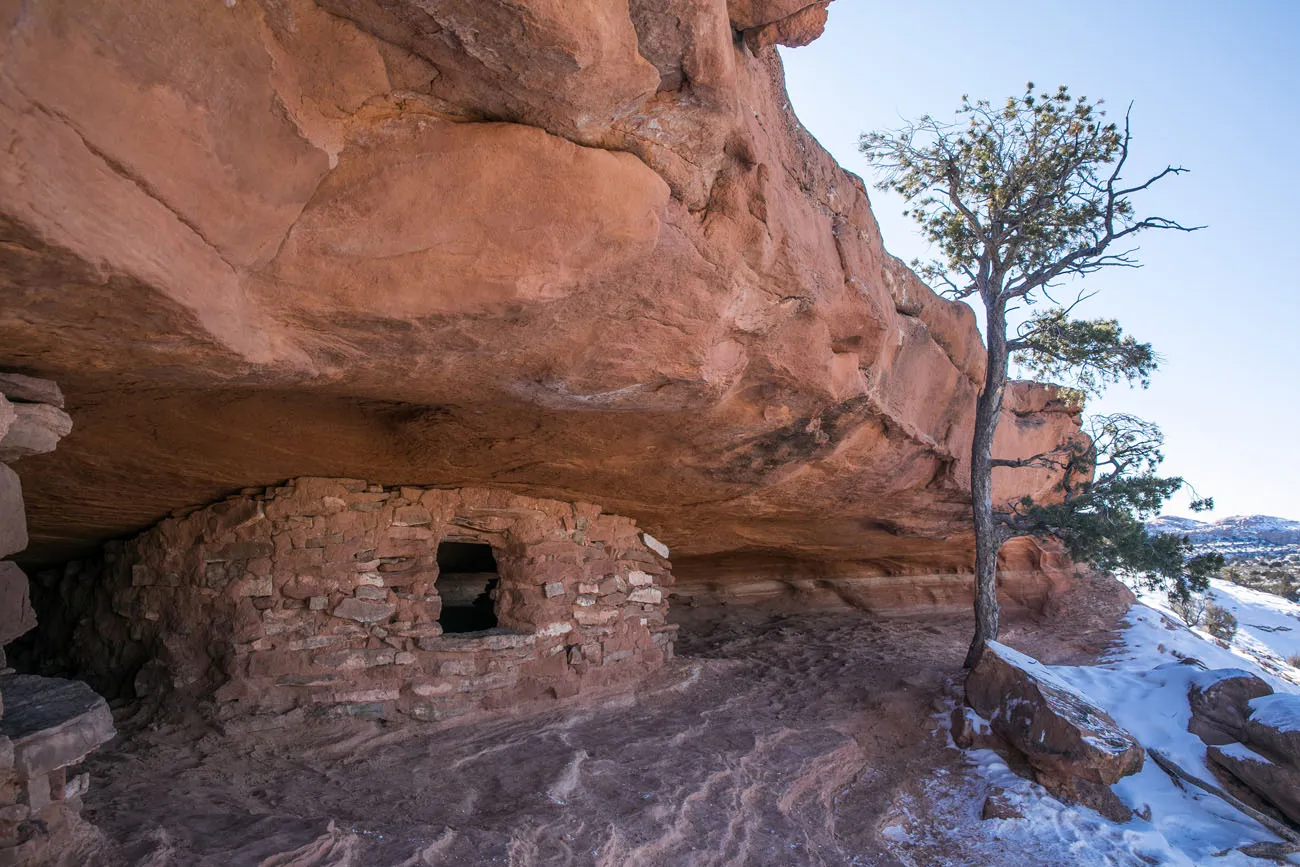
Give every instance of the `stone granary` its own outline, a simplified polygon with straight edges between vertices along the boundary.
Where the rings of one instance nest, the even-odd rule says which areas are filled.
[[[546,698],[558,698],[643,677],[671,657],[674,626],[666,623],[666,587],[672,583],[666,547],[639,531],[631,519],[605,514],[595,505],[530,498],[486,489],[387,488],[351,479],[301,478],[279,487],[248,490],[217,504],[169,518],[132,541],[110,544],[101,560],[71,564],[47,583],[72,596],[81,588],[102,587],[98,605],[72,636],[82,670],[99,673],[110,691],[115,677],[130,676],[135,694],[187,693],[195,699],[216,698],[222,718],[293,711],[412,717],[436,721]]]

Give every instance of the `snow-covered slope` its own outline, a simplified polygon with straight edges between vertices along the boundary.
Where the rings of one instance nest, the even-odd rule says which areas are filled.
[[[1172,533],[1188,536],[1198,552],[1216,551],[1231,559],[1251,559],[1261,557],[1283,557],[1289,554],[1300,554],[1300,521],[1261,515],[1227,517],[1211,523],[1175,516],[1162,516],[1147,522],[1148,533]]]
[[[943,851],[946,840],[957,851],[1003,865],[1059,864],[1064,865],[1261,865],[1275,862],[1248,856],[1239,847],[1279,840],[1273,834],[1220,799],[1175,782],[1152,760],[1138,773],[1122,780],[1113,790],[1136,814],[1128,823],[1117,824],[1084,807],[1064,805],[1039,786],[1013,773],[999,754],[987,749],[966,752],[970,770],[965,775],[939,775],[925,783],[926,804],[914,804],[913,811],[929,810],[943,819],[943,830],[928,829],[928,852]],[[1173,615],[1161,593],[1137,591],[1141,600],[1130,609],[1120,643],[1096,666],[1050,666],[1051,674],[1092,698],[1146,747],[1159,749],[1197,777],[1212,781],[1204,744],[1186,729],[1191,715],[1186,692],[1194,681],[1214,677],[1198,665],[1183,662],[1193,658],[1209,669],[1241,669],[1267,680],[1277,692],[1300,693],[1300,672],[1286,664],[1285,657],[1300,651],[1300,604],[1216,580],[1210,592],[1215,602],[1233,610],[1241,626],[1232,644],[1222,647],[1207,634],[1189,629]],[[980,819],[980,803],[994,792],[1023,817]],[[911,823],[903,821],[883,831],[899,839],[899,855],[906,856],[918,845]],[[935,861],[902,857],[905,863],[975,863],[970,861]],[[1300,864],[1300,856],[1291,856],[1290,863]]]

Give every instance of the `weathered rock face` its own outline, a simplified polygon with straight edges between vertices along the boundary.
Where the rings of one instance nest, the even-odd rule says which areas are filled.
[[[1223,782],[1240,784],[1295,823],[1300,823],[1300,695],[1276,694],[1266,682],[1244,671],[1224,669],[1208,671],[1190,686],[1188,696],[1192,715],[1187,728],[1208,745],[1209,766]]]
[[[251,491],[162,524],[131,542],[110,544],[102,561],[75,563],[41,579],[37,591],[50,595],[49,610],[77,612],[69,621],[48,623],[41,655],[71,663],[107,690],[146,697],[180,694],[201,701],[215,696],[223,716],[312,712],[407,716],[437,721],[541,698],[560,698],[645,677],[671,656],[675,626],[664,622],[672,576],[661,544],[639,532],[635,523],[588,504],[570,504],[478,489],[384,488],[357,480],[304,478],[274,489]]]
[[[1250,714],[1245,724],[1243,741],[1253,747],[1259,748],[1300,769],[1300,694],[1276,694],[1252,698],[1249,703]]]
[[[1294,823],[1300,823],[1300,766],[1271,759],[1238,743],[1208,746],[1207,753],[1211,767],[1220,772],[1224,772],[1275,808]]]
[[[1189,687],[1188,697],[1191,714],[1188,729],[1208,745],[1220,745],[1246,739],[1246,722],[1251,713],[1250,700],[1273,694],[1273,689],[1263,679],[1242,670],[1225,669],[1206,672],[1201,682],[1195,682]]]
[[[15,562],[0,559],[0,865],[57,862],[56,852],[64,847],[81,806],[80,797],[89,786],[89,775],[76,769],[85,756],[116,734],[106,702],[83,683],[14,674],[8,663],[5,646],[38,625],[30,599],[29,578]],[[0,371],[0,461],[11,462],[52,451],[73,424],[63,409],[63,397],[56,383]],[[0,463],[0,558],[22,550],[27,541],[23,496],[18,476],[4,463]]]
[[[1109,790],[1109,786],[1141,769],[1144,759],[1143,747],[1101,708],[1057,678],[1037,661],[993,641],[967,679],[965,687],[967,703],[990,723],[993,730],[1024,755],[1034,769],[1038,781],[1059,797],[1084,803],[1118,821],[1126,821],[1131,815],[1127,807]]]
[[[861,180],[841,170],[792,115],[772,41],[799,45],[821,32],[826,4],[787,0],[625,0],[491,4],[452,0],[252,0],[235,4],[129,0],[92,4],[57,1],[0,6],[0,361],[61,382],[77,424],[56,458],[23,457],[34,560],[64,561],[112,537],[143,529],[173,510],[302,475],[363,477],[387,485],[489,486],[541,497],[595,502],[638,521],[673,547],[682,574],[704,575],[742,554],[762,575],[772,563],[831,564],[836,574],[943,575],[969,570],[967,447],[984,358],[971,310],[938,298],[884,249]],[[1075,432],[1078,417],[1038,387],[1014,387],[997,444],[1003,455],[1030,454]],[[1000,470],[1000,496],[1048,493],[1050,473]]]

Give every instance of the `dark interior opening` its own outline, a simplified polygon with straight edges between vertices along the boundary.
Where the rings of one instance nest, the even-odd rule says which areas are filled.
[[[491,546],[483,543],[441,542],[437,551],[438,576],[434,588],[443,601],[439,621],[444,633],[462,633],[486,630],[497,626],[495,599],[500,577]]]

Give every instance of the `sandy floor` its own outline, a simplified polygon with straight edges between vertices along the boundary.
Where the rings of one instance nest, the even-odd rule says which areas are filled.
[[[733,611],[724,619],[698,618],[684,627],[677,661],[656,683],[593,708],[557,710],[437,731],[420,726],[347,721],[232,737],[197,726],[131,731],[87,762],[93,781],[83,814],[100,829],[67,863],[102,865],[480,865],[843,865],[963,863],[959,853],[893,846],[881,829],[897,819],[898,805],[925,802],[922,780],[945,770],[960,777],[963,765],[940,723],[946,685],[958,672],[970,626],[968,619],[879,619],[857,612],[781,615]],[[1091,622],[1026,623],[1011,623],[1005,639],[1045,658],[1083,660],[1098,650],[1108,634]]]

